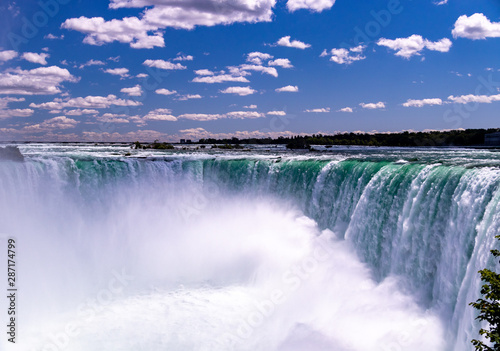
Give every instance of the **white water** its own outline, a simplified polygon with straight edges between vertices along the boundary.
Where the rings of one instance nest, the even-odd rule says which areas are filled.
[[[361,170],[368,177],[366,187],[349,179],[335,183],[337,158],[313,177],[308,215],[330,224],[332,232],[305,216],[300,202],[293,198],[306,199],[308,195],[266,192],[273,184],[294,191],[284,167],[277,184],[271,173],[263,178],[256,165],[230,180],[221,168],[176,160],[171,162],[131,161],[125,169],[112,163],[92,161],[85,172],[71,158],[49,157],[29,159],[25,164],[0,165],[2,232],[15,237],[18,243],[20,330],[16,347],[4,344],[10,350],[393,350],[466,350],[477,328],[468,302],[476,299],[479,285],[477,269],[489,263],[489,250],[500,227],[497,168],[479,168],[454,177],[435,174],[437,166],[422,167],[407,175],[408,189],[402,184],[389,204],[380,194],[389,193],[402,162],[372,172]],[[439,254],[431,250],[433,236],[441,239]],[[239,184],[234,192],[227,189],[228,181]],[[375,229],[383,235],[369,236]],[[211,159],[208,154],[194,159]],[[431,242],[414,242],[417,237]]]

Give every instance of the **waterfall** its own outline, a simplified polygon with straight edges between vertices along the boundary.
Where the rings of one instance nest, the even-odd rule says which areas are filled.
[[[461,152],[448,161],[446,151],[395,152],[383,150],[376,154],[349,153],[309,156],[219,153],[158,154],[127,158],[91,147],[83,153],[77,147],[65,153],[26,147],[24,162],[0,162],[0,231],[19,238],[19,267],[25,271],[19,280],[46,297],[42,306],[27,290],[23,306],[28,320],[35,324],[49,314],[60,313],[61,319],[71,318],[70,310],[108,281],[113,270],[121,266],[136,275],[123,298],[147,305],[139,293],[144,286],[156,286],[158,290],[151,292],[158,309],[170,305],[173,312],[180,300],[196,305],[212,302],[191,317],[208,319],[211,314],[224,313],[225,298],[236,301],[235,312],[245,315],[248,301],[274,286],[274,278],[312,253],[318,244],[314,238],[323,238],[340,256],[326,266],[333,270],[340,265],[349,266],[335,278],[327,269],[322,274],[338,284],[331,286],[312,279],[303,290],[324,302],[325,310],[311,308],[320,322],[299,318],[288,320],[283,313],[275,313],[264,322],[267,331],[247,339],[235,349],[258,349],[267,342],[271,349],[293,349],[293,345],[336,345],[337,349],[371,349],[374,344],[345,343],[334,331],[327,331],[329,318],[344,308],[333,302],[343,290],[364,301],[380,298],[379,304],[395,311],[394,320],[412,321],[411,330],[422,320],[439,335],[438,324],[442,325],[444,346],[433,333],[426,349],[467,350],[479,327],[474,319],[476,313],[467,304],[478,298],[481,284],[477,270],[495,265],[488,251],[497,244],[494,236],[500,232],[500,168],[494,157],[478,152]],[[195,343],[214,332],[199,320],[191,327],[199,329],[190,346],[201,350]],[[230,328],[222,316],[208,323],[212,328]],[[386,332],[384,350],[398,349]],[[158,311],[152,313],[165,328],[179,328],[162,321]],[[367,316],[377,317],[364,302],[359,302]],[[290,334],[276,328],[281,323],[296,332]],[[131,315],[138,314],[127,301],[125,308]],[[294,291],[287,303],[301,301]],[[301,308],[293,306],[290,313],[300,315]],[[345,329],[343,333],[356,339],[354,331]],[[391,292],[397,296],[395,305],[391,305]],[[175,247],[168,255],[160,248]],[[183,345],[181,341],[170,341],[166,345]],[[207,350],[222,348],[205,344]],[[412,317],[401,317],[403,309]],[[217,224],[221,230],[206,229]],[[354,261],[348,265],[339,258]],[[341,323],[332,329],[343,330]]]

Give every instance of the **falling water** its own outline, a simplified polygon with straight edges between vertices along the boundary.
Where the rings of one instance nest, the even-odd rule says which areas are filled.
[[[340,148],[326,154],[297,155],[284,153],[164,152],[136,151],[126,158],[127,147],[82,146],[34,144],[21,146],[25,162],[0,162],[0,255],[5,255],[5,237],[15,237],[18,246],[20,350],[376,350],[467,350],[479,327],[474,319],[475,313],[467,304],[479,297],[478,269],[495,264],[489,254],[500,228],[500,155],[489,151]]]

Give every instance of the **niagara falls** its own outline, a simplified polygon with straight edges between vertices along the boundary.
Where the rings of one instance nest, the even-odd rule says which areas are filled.
[[[0,351],[500,351],[500,1],[496,0],[64,0],[0,0]]]
[[[2,230],[15,237],[18,244],[19,295],[21,328],[19,346],[27,350],[67,349],[72,350],[167,350],[467,350],[478,325],[469,303],[479,297],[480,278],[476,271],[494,264],[488,254],[500,226],[500,155],[487,150],[385,149],[339,147],[327,153],[301,154],[290,152],[168,151],[132,150],[127,146],[32,144],[19,146],[25,161],[0,161]]]

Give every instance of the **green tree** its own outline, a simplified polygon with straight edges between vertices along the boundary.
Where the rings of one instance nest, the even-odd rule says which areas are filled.
[[[481,341],[475,339],[471,341],[476,350],[484,350],[488,351],[495,350],[500,350],[500,274],[485,268],[479,272],[483,281],[485,282],[481,289],[482,298],[480,298],[475,302],[470,303],[470,305],[479,310],[479,315],[475,318],[481,321],[486,321],[489,325],[488,329],[480,329],[479,334],[483,336],[490,341],[492,347],[487,345]],[[494,257],[500,257],[500,251],[495,249],[490,251]],[[495,237],[500,240],[500,234]]]

